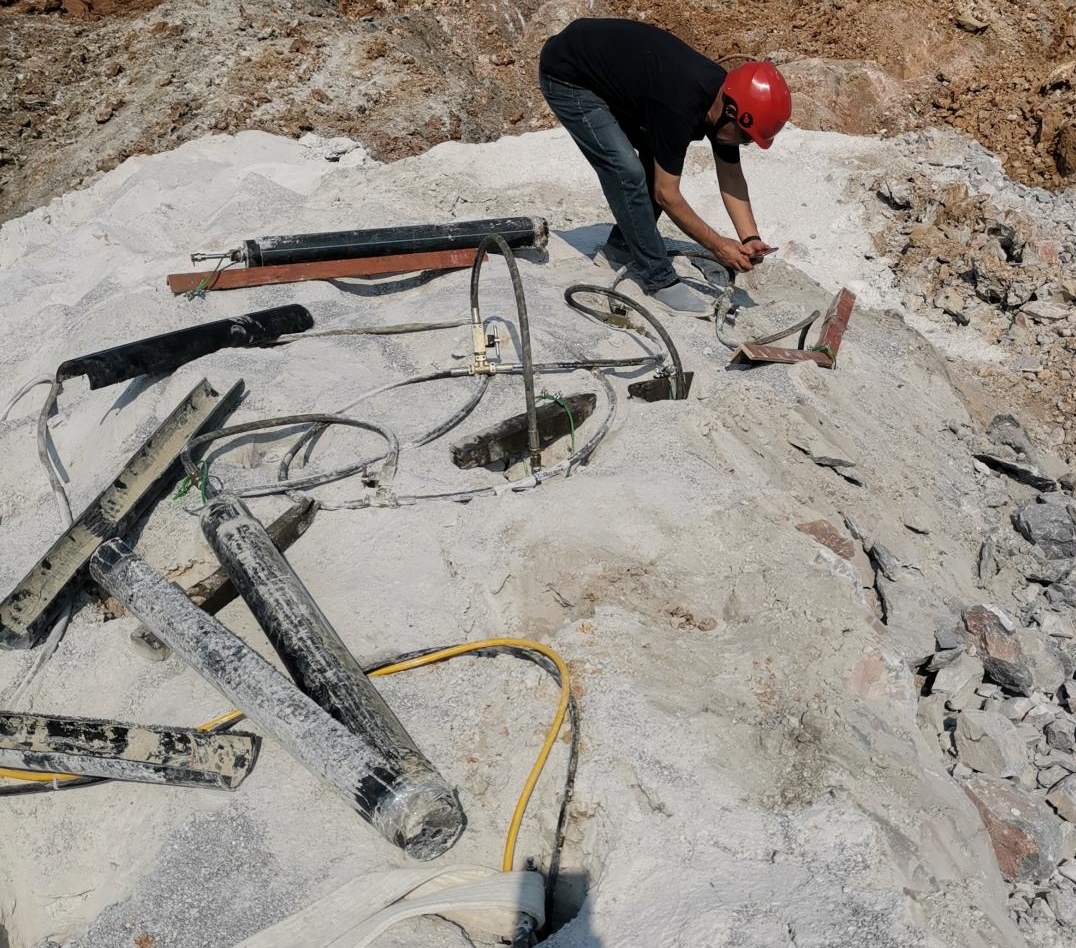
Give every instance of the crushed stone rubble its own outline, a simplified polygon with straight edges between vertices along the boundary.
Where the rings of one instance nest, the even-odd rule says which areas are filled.
[[[1004,879],[1010,884],[1008,910],[1031,944],[1052,944],[1051,938],[1071,939],[1076,931],[1076,539],[1076,507],[1071,470],[1061,470],[1051,457],[1036,450],[1022,425],[1010,415],[1000,415],[979,435],[962,429],[963,441],[979,478],[992,481],[1002,498],[993,509],[997,521],[991,534],[984,537],[978,563],[982,601],[967,603],[956,623],[937,627],[935,652],[916,668],[920,694],[918,720],[925,737],[937,746],[952,777],[960,783],[982,817]],[[1057,476],[1041,475],[1041,489],[1028,483],[1025,470],[1053,469]],[[986,455],[1011,462],[1010,468],[973,460]]]
[[[1014,182],[1006,177],[1000,160],[975,141],[933,128],[897,138],[898,159],[881,174],[873,174],[865,184],[876,198],[876,208],[884,222],[878,248],[905,289],[905,306],[934,320],[979,332],[987,342],[999,345],[1007,355],[1002,366],[985,365],[976,369],[996,393],[1016,390],[1040,400],[1046,411],[1045,441],[1063,456],[1076,457],[1076,192],[1076,187],[1055,193]]]

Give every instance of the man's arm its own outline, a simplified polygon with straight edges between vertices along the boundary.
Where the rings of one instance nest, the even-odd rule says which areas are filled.
[[[757,236],[759,232],[752,210],[747,183],[740,163],[723,161],[715,152],[714,157],[718,183],[724,205],[740,239],[752,235]],[[755,256],[771,248],[759,238],[742,245],[749,256]]]
[[[708,225],[689,204],[680,191],[680,176],[670,174],[655,161],[654,197],[659,206],[682,231],[709,251],[723,264],[738,272],[744,272],[752,269],[748,251],[739,241],[721,236]]]

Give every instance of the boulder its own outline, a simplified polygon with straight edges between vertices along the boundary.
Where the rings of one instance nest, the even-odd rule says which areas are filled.
[[[994,417],[986,429],[987,436],[992,443],[999,446],[1006,446],[1014,450],[1018,456],[1023,456],[1029,459],[1032,463],[1036,463],[1037,459],[1036,453],[1030,439],[1022,425],[1015,417],[1009,414],[999,414]]]
[[[1060,559],[1076,557],[1076,509],[1071,503],[1061,504],[1032,503],[1024,507],[1014,515],[1013,522],[1018,532],[1028,540],[1040,547],[1046,556],[1051,559]]]
[[[1059,765],[1041,769],[1037,771],[1036,779],[1039,787],[1050,790],[1069,776],[1070,772]]]
[[[1058,691],[1058,698],[1061,704],[1069,713],[1076,714],[1076,681],[1066,681]]]
[[[946,706],[953,710],[962,710],[972,706],[979,707],[980,701],[975,693],[976,689],[983,681],[984,667],[979,659],[964,652],[955,661],[941,668],[937,673],[931,685],[931,695],[946,695]]]
[[[1055,784],[1047,795],[1046,800],[1062,818],[1072,823],[1076,823],[1076,774],[1071,774]]]
[[[967,325],[971,322],[965,310],[966,302],[964,295],[952,286],[947,286],[938,291],[933,300],[933,305],[950,316],[960,325]]]
[[[1003,715],[1011,721],[1016,722],[1021,721],[1033,709],[1034,705],[1028,697],[1009,698],[1003,702],[1003,706],[1000,710]]]
[[[1067,928],[1076,928],[1076,890],[1071,885],[1064,888],[1051,890],[1047,893],[1046,899],[1058,923]]]
[[[900,654],[909,665],[917,668],[933,658],[939,631],[952,628],[956,618],[955,611],[935,593],[928,584],[914,581],[892,582],[880,570],[875,577],[876,590],[886,611],[886,637],[893,650]],[[871,560],[877,568],[877,561]]]
[[[1017,776],[1028,764],[1028,754],[1024,742],[1014,725],[1001,714],[984,711],[966,711],[958,716],[955,737],[955,744],[960,761],[978,772],[1000,777]]]
[[[937,735],[945,733],[947,729],[946,724],[949,717],[946,707],[947,694],[932,694],[923,698],[918,702],[917,713],[917,723],[926,736],[931,740]]]
[[[1066,606],[1076,609],[1076,580],[1071,575],[1049,586],[1046,591],[1046,599],[1055,607]]]
[[[1054,638],[1069,640],[1076,638],[1076,632],[1071,621],[1058,613],[1052,612],[1045,612],[1040,615],[1038,623],[1043,633]]]
[[[1076,751],[1076,722],[1070,715],[1063,714],[1045,726],[1045,734],[1048,744],[1055,749],[1069,753]]]
[[[1005,879],[1011,882],[1038,882],[1049,879],[1061,858],[1063,837],[1060,818],[1034,796],[997,779],[980,776],[967,781],[964,789],[978,810],[991,840],[1000,871]]]
[[[1020,311],[1033,321],[1039,323],[1054,323],[1066,320],[1072,308],[1066,306],[1048,302],[1036,300],[1025,304]]]
[[[1054,641],[1037,629],[1021,629],[1014,634],[1023,655],[1025,664],[1030,674],[1033,688],[1048,695],[1054,695],[1068,676],[1066,672],[1065,663]]]
[[[1010,691],[1029,696],[1033,688],[1034,682],[1031,670],[1012,622],[999,611],[983,605],[977,605],[964,610],[963,621],[968,634],[969,643],[975,650],[982,661],[986,675],[993,681]]]

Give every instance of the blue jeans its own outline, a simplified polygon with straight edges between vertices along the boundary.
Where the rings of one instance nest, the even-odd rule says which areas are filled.
[[[657,228],[657,220],[662,211],[653,198],[654,159],[643,149],[638,151],[613,115],[607,103],[591,91],[558,81],[544,74],[539,74],[539,86],[549,106],[597,173],[601,187],[616,222],[607,241],[617,249],[630,250],[635,260],[640,280],[645,289],[651,292],[675,284],[678,278],[670,262],[664,241]]]

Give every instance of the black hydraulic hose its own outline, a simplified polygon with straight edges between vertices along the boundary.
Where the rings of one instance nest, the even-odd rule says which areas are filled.
[[[340,415],[367,398],[403,387],[426,382],[464,375],[466,371],[454,370],[442,370],[424,375],[416,376],[369,391],[336,414]],[[311,445],[327,429],[325,424],[316,424],[304,431],[282,459],[278,472],[278,481],[285,480],[291,463],[298,451],[307,445]],[[373,459],[366,463],[374,463]]]
[[[416,439],[408,442],[407,447],[422,446],[440,437],[448,431],[454,428],[473,412],[488,389],[493,376],[485,375],[468,401],[450,417]],[[288,477],[291,463],[301,447],[312,440],[325,429],[325,425],[315,425],[310,428],[289,450],[282,459],[278,471],[278,480],[275,492],[290,491]],[[342,506],[346,509],[360,509],[371,505],[368,499],[355,502],[348,502]],[[368,466],[384,460],[388,455],[383,454],[363,462]],[[330,510],[341,509],[341,505],[331,504],[322,504],[322,509]]]
[[[533,376],[529,323],[522,283],[514,256],[505,239],[496,233],[486,236],[476,249],[476,257],[471,274],[470,298],[472,319],[476,325],[481,325],[478,297],[479,278],[484,254],[495,246],[503,256],[508,267],[513,287],[519,320],[526,406],[528,421],[528,444],[531,471],[535,472],[541,468],[541,457]]]
[[[809,328],[821,317],[821,310],[816,310],[807,317],[788,327],[762,337],[744,341],[749,344],[756,345],[765,345],[782,339],[798,331],[797,349],[804,350]],[[719,341],[730,350],[734,350],[744,343],[728,340],[722,335],[721,329],[728,318],[727,312],[719,322],[716,334]]]
[[[637,357],[616,359],[594,359],[571,361],[567,360],[532,365],[533,373],[538,374],[605,368],[630,368],[660,365],[665,360],[660,356]],[[484,396],[494,375],[484,375],[469,401],[449,418],[421,436],[406,443],[405,447],[417,447],[430,443],[456,427],[472,413]],[[303,434],[282,458],[278,472],[278,484],[286,482],[291,464],[301,448],[318,436],[325,428],[321,425],[314,425]],[[407,380],[380,391],[424,381],[463,375],[457,369]],[[504,367],[495,374],[506,375],[521,371],[523,367]],[[384,455],[367,460],[366,464],[373,464],[383,459]]]
[[[538,374],[568,371],[574,371],[583,369],[641,367],[658,366],[664,362],[664,356],[644,356],[640,357],[613,359],[589,359],[572,361],[568,360],[537,364],[533,366],[534,372]],[[498,374],[506,374],[513,369],[504,369]]]
[[[369,465],[382,458],[387,458],[387,465],[394,470],[399,448],[398,439],[392,431],[372,423],[336,415],[314,414],[299,414],[256,421],[208,432],[190,440],[183,448],[180,457],[188,476],[195,480],[199,477],[198,465],[193,456],[196,449],[211,442],[244,433],[278,427],[303,424],[330,425],[335,424],[371,431],[383,437],[389,444],[389,450],[387,454],[353,463],[332,471],[303,477],[234,490],[239,497],[257,496],[305,489],[334,481],[366,469]]]
[[[674,390],[673,395],[676,400],[686,398],[687,391],[681,359],[674,343],[662,324],[644,307],[630,297],[615,290],[596,285],[586,284],[575,284],[565,289],[564,298],[568,305],[586,314],[602,320],[606,314],[596,308],[584,305],[575,298],[579,293],[592,293],[605,296],[633,310],[641,316],[654,328],[667,350],[674,368],[673,381]]]
[[[778,341],[798,331],[797,349],[801,350],[805,349],[807,335],[810,327],[821,316],[821,312],[816,310],[809,316],[782,330],[757,338],[743,341],[753,345],[764,345]],[[721,329],[728,320],[731,304],[731,294],[734,288],[736,272],[725,267],[729,277],[729,283],[724,292],[718,306],[716,316],[716,337],[727,349],[734,350],[744,343],[727,340],[722,334]],[[679,256],[692,260],[703,260],[724,266],[710,254],[705,252],[685,250],[674,250],[669,253],[670,257]]]
[[[475,488],[459,491],[401,496],[396,499],[399,504],[408,505],[428,500],[440,500],[460,502],[468,502],[479,497],[496,496],[505,492],[521,492],[538,486],[544,481],[562,473],[568,477],[575,468],[585,463],[609,430],[616,414],[617,404],[616,392],[603,373],[595,371],[594,375],[602,385],[609,407],[605,417],[593,436],[573,454],[553,466],[533,473],[530,478],[504,486]],[[356,508],[370,506],[369,502],[349,506]]]
[[[493,377],[492,375],[483,375],[468,402],[450,417],[418,438],[409,442],[408,446],[421,446],[436,440],[460,424],[473,412],[485,394]]]

